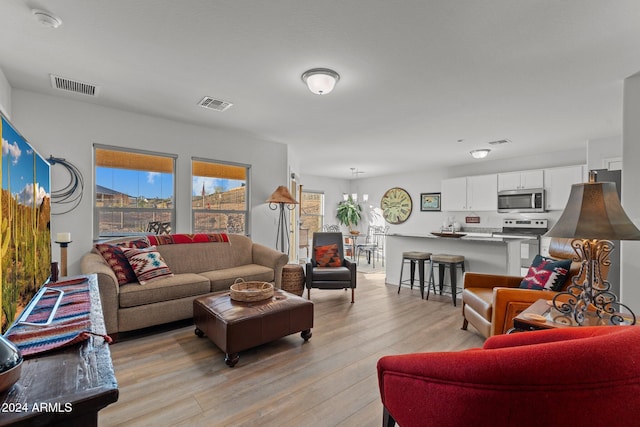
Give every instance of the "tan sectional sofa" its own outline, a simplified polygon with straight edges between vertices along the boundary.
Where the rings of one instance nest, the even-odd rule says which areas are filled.
[[[275,287],[280,288],[283,267],[289,258],[283,253],[259,244],[254,243],[246,236],[229,234],[229,242],[183,243],[158,245],[157,248],[174,276],[159,278],[142,285],[136,282],[119,285],[115,273],[99,252],[95,248],[81,259],[81,270],[83,274],[97,274],[107,333],[115,334],[193,317],[193,299],[208,293],[229,289],[237,278],[242,278],[246,281],[264,281],[274,283]],[[128,239],[118,239],[106,243],[119,243]]]

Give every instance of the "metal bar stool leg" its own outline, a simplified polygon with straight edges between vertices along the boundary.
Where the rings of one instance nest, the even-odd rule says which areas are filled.
[[[456,306],[457,276],[457,267],[458,263],[450,263],[449,265],[450,275],[451,291],[453,303],[454,306]]]
[[[434,275],[433,262],[432,260],[429,260],[429,276],[427,288],[427,294],[426,298],[428,301],[429,297],[431,288],[433,288],[434,295],[437,294],[435,283]]]
[[[401,266],[401,270],[400,274],[398,290],[397,293],[399,294],[401,289],[402,283],[403,271],[405,263],[405,259],[403,258]]]
[[[420,287],[421,299],[424,299],[424,288],[425,282],[424,278],[425,270],[425,262],[424,260],[420,260],[416,262],[420,263],[419,264],[419,273]]]

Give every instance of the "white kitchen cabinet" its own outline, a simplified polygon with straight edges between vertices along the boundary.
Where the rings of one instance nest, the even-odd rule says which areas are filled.
[[[497,211],[497,174],[489,174],[487,175],[471,176],[467,178],[467,210],[474,211]]]
[[[442,207],[442,211],[495,211],[497,208],[497,174],[484,175],[446,179],[441,181]]]
[[[530,170],[526,171],[520,171],[504,173],[498,173],[498,191],[526,189],[544,188],[544,175],[543,170]]]
[[[568,200],[572,184],[584,183],[584,176],[585,166],[581,165],[544,169],[544,177],[546,197],[546,210],[563,210]]]
[[[441,181],[441,209],[444,211],[465,211],[467,202],[466,196],[467,186],[466,177],[446,179]]]

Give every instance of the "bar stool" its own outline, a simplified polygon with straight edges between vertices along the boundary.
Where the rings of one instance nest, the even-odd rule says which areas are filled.
[[[436,264],[438,266],[440,294],[442,294],[446,268],[448,267],[450,271],[450,281],[453,304],[456,307],[457,289],[457,267],[461,267],[461,271],[464,275],[465,270],[464,263],[465,257],[460,255],[440,254],[433,254],[431,257],[431,272],[429,284],[427,292],[427,299],[428,301],[431,284],[434,286],[434,295],[436,293],[433,268]]]
[[[398,293],[399,295],[402,283],[410,283],[412,290],[415,276],[415,268],[417,262],[418,263],[421,298],[424,298],[425,268],[425,262],[430,261],[431,253],[427,252],[411,251],[407,252],[403,252]],[[404,266],[407,261],[410,262],[410,279],[402,280]],[[432,268],[430,270],[432,273]]]

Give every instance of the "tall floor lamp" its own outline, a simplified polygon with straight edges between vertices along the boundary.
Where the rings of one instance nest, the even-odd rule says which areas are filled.
[[[573,260],[581,262],[580,272],[572,280],[566,291],[555,296],[553,300],[554,307],[563,314],[572,316],[576,323],[580,325],[584,324],[587,316],[591,313],[613,324],[636,324],[636,316],[629,307],[621,303],[614,293],[610,291],[610,283],[603,278],[601,267],[610,265],[609,255],[614,248],[613,240],[640,240],[640,231],[629,218],[622,207],[617,193],[615,183],[609,182],[595,182],[595,173],[591,172],[588,183],[576,184],[572,186],[568,202],[558,221],[545,235],[547,236],[573,239],[571,244],[576,254]],[[623,308],[627,313],[622,313]]]
[[[279,214],[278,227],[276,241],[276,248],[284,253],[289,254],[289,237],[286,214],[285,207],[289,210],[293,210],[298,202],[293,198],[288,190],[286,186],[278,186],[277,188],[266,201],[268,203],[271,210],[275,210],[279,208]],[[286,247],[285,244],[285,238],[286,240]]]

